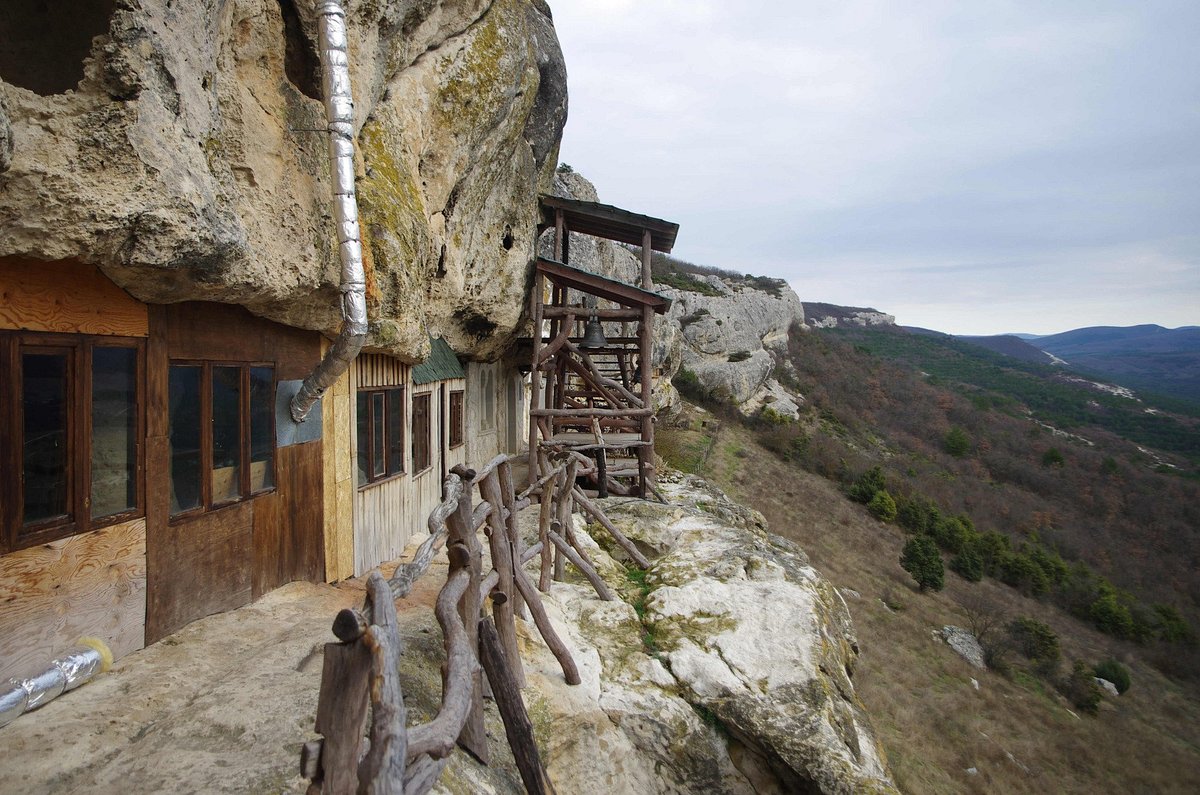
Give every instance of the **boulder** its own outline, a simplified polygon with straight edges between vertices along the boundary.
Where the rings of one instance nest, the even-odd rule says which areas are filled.
[[[981,669],[986,668],[985,656],[984,651],[977,638],[969,630],[959,627],[947,625],[941,629],[941,636],[950,647],[974,667]]]
[[[291,325],[335,334],[340,325],[337,244],[331,216],[327,140],[316,59],[314,4],[263,0],[172,2],[119,3],[81,66],[82,80],[71,90],[46,95],[0,80],[0,255],[46,260],[75,259],[95,264],[119,285],[144,302],[208,300],[242,304],[257,314]],[[349,47],[356,117],[358,180],[371,324],[368,347],[413,360],[424,357],[429,334],[444,336],[458,352],[486,359],[499,354],[519,331],[538,218],[536,194],[550,187],[566,110],[565,70],[548,9],[542,0],[452,0],[437,2],[347,3]]]
[[[1118,697],[1120,694],[1116,685],[1110,681],[1100,677],[1094,677],[1095,683],[1099,686],[1109,695],[1113,697]]]

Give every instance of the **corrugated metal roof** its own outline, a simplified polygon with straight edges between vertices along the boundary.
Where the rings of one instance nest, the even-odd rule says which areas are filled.
[[[431,338],[431,351],[429,357],[424,361],[412,367],[412,380],[415,385],[421,385],[437,381],[452,379],[462,379],[466,377],[461,364],[450,346],[442,338]]]

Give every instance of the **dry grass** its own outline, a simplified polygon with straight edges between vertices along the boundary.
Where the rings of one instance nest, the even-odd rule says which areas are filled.
[[[862,507],[845,499],[833,483],[797,469],[757,445],[751,433],[731,422],[705,428],[660,430],[673,449],[710,450],[703,473],[735,498],[762,511],[774,532],[799,542],[819,570],[839,588],[856,590],[862,597],[848,600],[862,650],[855,675],[856,686],[872,717],[899,787],[905,792],[1126,793],[1200,792],[1200,693],[1167,679],[1141,660],[1139,647],[1101,635],[1058,610],[989,580],[972,586],[948,571],[946,591],[921,595],[897,563],[904,536],[898,528],[874,521]],[[1112,655],[1132,671],[1133,687],[1118,699],[1105,699],[1097,716],[1075,716],[1052,686],[1032,676],[1005,677],[972,668],[932,633],[945,624],[968,625],[961,602],[984,595],[1009,617],[1028,615],[1048,623],[1059,635],[1064,658],[1096,662]],[[893,612],[883,601],[902,606]]]

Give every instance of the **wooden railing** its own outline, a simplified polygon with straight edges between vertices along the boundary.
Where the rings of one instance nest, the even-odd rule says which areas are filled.
[[[550,622],[539,596],[561,577],[567,560],[580,570],[603,600],[614,598],[573,532],[570,516],[576,504],[602,525],[640,567],[648,565],[644,557],[575,484],[582,465],[592,463],[580,454],[541,452],[541,476],[520,494],[515,493],[510,457],[498,456],[477,472],[456,466],[444,482],[444,498],[427,519],[430,535],[409,563],[401,565],[389,580],[372,571],[363,608],[342,610],[334,620],[333,631],[340,642],[326,644],[316,723],[321,738],[305,744],[301,754],[301,774],[312,781],[308,792],[425,793],[435,784],[456,744],[486,765],[489,755],[482,714],[485,686],[495,698],[521,778],[530,794],[552,791],[539,757],[519,690],[526,683],[518,650],[515,617],[528,612],[571,685],[581,682],[575,662]],[[402,650],[395,600],[406,597],[444,544],[449,562],[448,577],[434,605],[446,652],[441,709],[430,722],[409,727],[397,671]],[[519,512],[534,504],[539,505],[537,541],[525,548],[518,527]],[[524,564],[540,556],[540,570],[536,587],[525,572]],[[484,575],[479,529],[483,530],[489,545],[490,570]],[[485,598],[491,602],[491,618],[480,617]]]

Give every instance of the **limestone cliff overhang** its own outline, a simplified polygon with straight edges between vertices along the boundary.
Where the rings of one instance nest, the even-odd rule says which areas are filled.
[[[626,306],[648,306],[657,314],[665,314],[670,308],[672,301],[669,297],[631,285],[621,281],[609,278],[547,258],[538,258],[536,265],[538,273],[546,276],[561,287],[572,289]]]
[[[542,215],[539,233],[556,225],[556,220],[560,211],[566,227],[572,231],[642,247],[645,233],[650,232],[652,250],[667,253],[671,251],[675,243],[679,227],[676,223],[626,210],[610,205],[543,194],[539,198]]]

